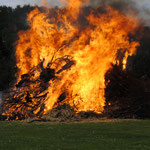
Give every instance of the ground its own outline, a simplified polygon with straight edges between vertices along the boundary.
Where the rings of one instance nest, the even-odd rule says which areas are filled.
[[[47,123],[37,122],[28,123],[22,122],[8,122],[6,121],[0,122],[0,150],[68,150],[110,150],[150,150],[150,120],[101,120],[103,121],[89,122],[85,122],[63,123],[55,123],[45,122]]]

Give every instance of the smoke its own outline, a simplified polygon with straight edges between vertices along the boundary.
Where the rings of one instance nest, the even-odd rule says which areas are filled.
[[[143,22],[148,26],[150,26],[150,1],[148,0],[143,0],[143,2],[142,2],[138,0],[137,0],[136,5],[138,12],[139,19],[140,17],[142,22]]]
[[[147,25],[150,25],[150,1],[148,0],[116,0],[81,0],[85,5],[95,7],[101,7],[99,8],[103,11],[104,8],[106,8],[106,6],[109,6],[119,11],[120,12],[128,14],[133,14],[139,18],[140,22],[141,22]],[[68,3],[63,3],[68,1],[70,0],[41,0],[41,5],[42,5],[46,6],[50,8],[51,7],[59,6],[60,7],[65,5]]]
[[[136,6],[135,8],[136,3],[132,0],[88,0],[89,5],[94,7],[97,6],[95,7],[99,6],[103,8],[105,8],[105,6],[110,6],[115,9],[119,11],[120,12],[124,12],[128,13],[129,9],[130,10],[134,11],[133,10],[136,12]]]
[[[110,6],[115,9],[119,11],[120,12],[128,14],[133,14],[138,17],[140,22],[144,23],[144,24],[149,26],[150,24],[150,1],[148,0],[141,0],[143,1],[139,0],[88,0],[89,5],[93,7],[98,7],[105,8],[105,6]]]

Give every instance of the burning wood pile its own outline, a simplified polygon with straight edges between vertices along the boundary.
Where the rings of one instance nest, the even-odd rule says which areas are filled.
[[[69,106],[72,113],[84,115],[87,114],[82,112],[94,112],[90,114],[101,114],[106,111],[103,109],[116,104],[116,94],[112,99],[109,93],[109,89],[112,90],[110,84],[116,80],[120,81],[119,77],[108,72],[108,71],[113,69],[112,64],[115,66],[122,66],[121,70],[117,70],[121,78],[125,77],[124,82],[131,82],[126,77],[123,72],[126,68],[127,60],[128,57],[136,53],[136,49],[139,45],[138,42],[131,38],[137,29],[138,27],[138,20],[134,15],[128,16],[113,9],[108,6],[102,12],[97,8],[88,8],[88,11],[84,9],[84,3],[80,0],[77,1],[69,0],[67,6],[56,10],[55,14],[51,15],[49,10],[41,11],[37,8],[28,14],[28,19],[30,26],[29,30],[18,32],[19,39],[16,48],[16,59],[18,71],[16,75],[17,81],[14,88],[10,90],[9,96],[5,100],[2,106],[1,113],[1,118],[4,120],[14,120],[38,117],[40,118],[55,109],[65,106]],[[126,92],[126,84],[122,87],[112,87]],[[114,76],[114,80],[110,78]]]
[[[10,92],[8,96],[5,100],[3,105],[4,111],[2,108],[2,111],[7,112],[4,116],[3,114],[2,119],[6,120],[9,115],[9,120],[17,120],[24,119],[30,117],[32,118],[37,116],[40,117],[43,115],[45,107],[45,102],[48,92],[47,90],[50,85],[50,82],[56,82],[57,78],[56,75],[60,73],[65,70],[69,69],[74,63],[75,62],[68,57],[70,56],[65,56],[61,58],[59,58],[59,64],[61,60],[66,62],[66,63],[61,69],[56,72],[55,71],[55,70],[50,68],[50,64],[45,68],[43,67],[44,59],[41,63],[34,67],[26,74],[21,75],[21,78],[19,82],[15,85],[17,89],[10,89]],[[65,99],[65,92],[58,97],[58,100],[55,105],[57,106],[59,103]]]

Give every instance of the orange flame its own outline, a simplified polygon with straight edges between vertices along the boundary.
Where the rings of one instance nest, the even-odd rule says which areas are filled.
[[[96,9],[92,9],[89,15],[84,16],[85,23],[82,24],[82,19],[79,21],[80,16],[84,14],[81,7],[83,4],[81,0],[67,0],[68,4],[65,8],[61,8],[56,11],[56,16],[52,16],[49,12],[41,12],[37,8],[28,14],[28,19],[30,26],[29,30],[19,32],[19,39],[16,50],[17,66],[19,70],[18,75],[18,80],[20,79],[21,75],[27,73],[33,67],[38,65],[44,59],[44,68],[51,62],[51,67],[55,69],[57,73],[65,63],[65,61],[61,60],[61,64],[56,63],[60,58],[67,59],[68,56],[76,63],[68,69],[64,70],[56,75],[58,79],[49,82],[49,87],[47,90],[48,94],[45,103],[46,106],[45,113],[53,108],[59,97],[65,91],[67,96],[63,103],[69,104],[75,108],[77,112],[82,111],[94,111],[98,113],[101,113],[105,104],[104,92],[105,86],[105,74],[110,68],[112,63],[122,63],[125,70],[128,56],[135,54],[138,42],[130,41],[128,35],[133,33],[137,25],[137,19],[132,17],[121,14],[117,11],[110,8],[106,8],[106,13],[98,13]],[[123,59],[118,58],[119,53],[123,54]]]

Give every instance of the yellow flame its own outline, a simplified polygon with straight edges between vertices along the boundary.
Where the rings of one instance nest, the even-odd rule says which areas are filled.
[[[82,25],[78,21],[81,11],[81,7],[83,4],[81,0],[68,0],[68,5],[65,10],[61,7],[57,12],[57,17],[51,16],[49,19],[49,12],[40,12],[37,8],[28,14],[28,19],[30,26],[29,30],[19,32],[19,39],[16,50],[16,55],[19,80],[21,75],[26,73],[34,66],[38,65],[41,60],[45,59],[44,66],[46,66],[52,60],[58,60],[58,58],[68,55],[71,56],[75,63],[70,69],[62,71],[60,74],[57,74],[57,78],[54,82],[50,81],[45,104],[46,106],[45,112],[46,112],[53,108],[59,97],[64,91],[68,95],[64,102],[71,105],[78,111],[89,111],[102,112],[105,104],[104,92],[105,86],[105,74],[110,68],[112,63],[120,61],[117,58],[118,52],[124,50],[124,57],[122,60],[123,68],[125,69],[128,56],[134,54],[138,45],[138,42],[130,41],[128,35],[134,32],[134,31],[137,26],[137,19],[132,17],[128,17],[109,7],[106,9],[107,13],[99,14],[96,10],[92,9],[90,15],[86,16],[85,18],[88,23],[81,29]],[[53,63],[51,67],[57,71],[63,66]]]

